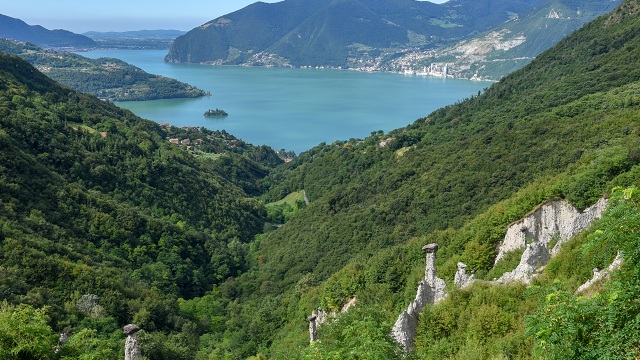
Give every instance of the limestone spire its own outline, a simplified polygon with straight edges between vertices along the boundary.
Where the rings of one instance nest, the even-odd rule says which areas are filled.
[[[141,329],[136,325],[132,324],[128,324],[123,327],[123,332],[128,335],[125,344],[125,360],[141,360],[142,356],[138,341],[136,333]]]
[[[435,242],[421,247],[426,253],[425,278],[419,283],[415,300],[408,306],[407,310],[400,314],[392,330],[392,335],[396,341],[401,345],[404,350],[408,352],[413,350],[415,346],[414,343],[418,322],[418,317],[426,305],[437,303],[446,297],[445,287],[446,283],[441,279],[436,276],[436,267],[435,263],[438,246]]]

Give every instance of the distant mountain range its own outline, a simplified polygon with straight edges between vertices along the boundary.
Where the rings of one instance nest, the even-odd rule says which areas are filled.
[[[86,48],[97,47],[97,44],[91,39],[85,36],[73,33],[66,30],[50,30],[38,25],[30,25],[21,20],[0,14],[0,37],[26,42],[29,42],[45,48]]]
[[[181,35],[185,35],[186,31],[176,30],[168,30],[160,29],[156,30],[145,30],[125,31],[119,32],[111,31],[107,32],[89,31],[82,34],[95,40],[100,39],[109,39],[120,38],[137,39],[141,38],[148,39],[152,38],[161,39],[170,39],[172,40]]]
[[[461,59],[465,71],[457,71],[456,76],[468,78],[479,75],[468,58],[458,55],[453,45],[458,44],[458,50],[465,55],[474,55],[473,60],[486,60],[486,54],[494,50],[503,51],[508,60],[521,59],[512,63],[473,65],[488,70],[484,72],[490,77],[499,77],[529,61],[532,57],[553,45],[570,32],[619,4],[620,0],[533,0],[529,1],[509,0],[451,0],[442,4],[412,0],[288,0],[271,4],[258,2],[232,13],[222,16],[192,30],[176,39],[165,58],[166,62],[178,62],[251,65],[256,66],[319,66],[349,68],[371,71],[424,72],[428,67],[433,74],[443,74],[443,68],[431,67],[432,63],[455,63]],[[497,37],[496,49],[481,49],[477,51],[461,48],[463,41],[482,41],[488,37],[494,44]]]
[[[114,32],[99,32],[91,31],[83,34],[95,41],[101,47],[107,48],[130,49],[168,49],[175,38],[186,33],[185,31],[175,30],[140,30],[136,31]]]

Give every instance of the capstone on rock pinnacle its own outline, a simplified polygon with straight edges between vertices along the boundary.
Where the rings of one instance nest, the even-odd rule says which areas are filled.
[[[442,300],[446,297],[445,287],[446,283],[441,279],[436,276],[436,271],[435,262],[438,245],[434,243],[422,246],[422,250],[426,252],[425,278],[420,281],[415,299],[408,307],[407,310],[400,314],[392,330],[392,336],[402,347],[407,352],[412,351],[415,347],[414,340],[417,329],[419,315],[427,304],[435,304]]]
[[[128,324],[123,327],[123,332],[128,335],[125,344],[125,360],[141,360],[142,356],[137,337],[137,333],[140,329],[140,327],[134,324]]]

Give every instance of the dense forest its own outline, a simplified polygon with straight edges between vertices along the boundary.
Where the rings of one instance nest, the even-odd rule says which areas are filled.
[[[164,128],[88,95],[81,94],[60,86],[17,57],[2,54],[0,58],[1,79],[0,96],[1,140],[2,144],[0,237],[2,246],[0,258],[0,292],[6,309],[19,303],[38,308],[45,307],[49,326],[59,331],[70,328],[81,337],[97,332],[95,347],[107,348],[112,345],[108,340],[122,323],[136,321],[142,324],[159,343],[166,343],[165,335],[193,325],[178,315],[178,299],[202,295],[215,284],[246,270],[245,254],[254,236],[263,230],[266,214],[263,205],[248,193],[256,191],[257,181],[268,173],[269,167],[282,162],[271,148],[248,145],[226,133],[194,129]],[[194,144],[191,150],[172,144],[171,137]],[[21,357],[40,358],[25,349]],[[116,350],[111,357],[120,357]]]
[[[374,130],[367,139],[321,144],[284,164],[272,149],[245,144],[227,133],[159,126],[97,99],[63,88],[17,57],[0,56],[0,178],[0,328],[0,358],[72,359],[121,359],[125,324],[134,322],[143,329],[137,334],[147,359],[378,359],[409,358],[432,359],[636,359],[640,354],[639,259],[640,189],[640,1],[625,0],[620,7],[577,31],[529,64],[476,96],[444,108],[388,134]],[[403,354],[389,336],[393,322],[412,300],[424,271],[423,244],[438,242],[437,275],[452,285],[457,262],[463,261],[479,280],[490,280],[516,267],[519,254],[514,252],[494,265],[497,247],[508,225],[522,218],[548,200],[565,199],[582,211],[605,195],[610,207],[589,229],[570,240],[529,285],[499,285],[481,281],[461,291],[449,286],[447,300],[426,307],[419,319],[415,353]],[[335,312],[354,299],[356,305],[319,329],[319,341],[309,346],[308,317],[318,307]],[[576,297],[577,287],[591,278],[593,268],[605,269],[620,251],[625,261],[615,276]],[[70,334],[68,343],[57,344],[61,331]]]
[[[91,59],[76,54],[43,49],[34,45],[0,38],[0,52],[18,55],[32,64],[48,76],[57,81],[78,91],[90,94],[102,99],[112,101],[135,101],[180,98],[194,98],[209,95],[202,90],[174,79],[147,73],[141,69],[118,59],[110,58]]]

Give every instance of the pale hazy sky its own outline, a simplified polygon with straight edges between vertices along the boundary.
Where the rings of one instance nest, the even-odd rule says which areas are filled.
[[[92,30],[99,31],[118,31],[152,29],[168,29],[189,30],[215,18],[242,8],[257,0],[103,0],[2,0],[4,4],[0,5],[0,14],[20,19],[31,25],[41,25],[49,29],[63,29],[81,33]],[[282,0],[261,0],[265,2],[274,3]],[[437,3],[441,3],[447,0],[428,0]]]

